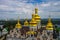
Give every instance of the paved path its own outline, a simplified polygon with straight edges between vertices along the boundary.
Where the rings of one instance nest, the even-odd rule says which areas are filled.
[[[0,40],[2,40],[6,37],[4,35]]]

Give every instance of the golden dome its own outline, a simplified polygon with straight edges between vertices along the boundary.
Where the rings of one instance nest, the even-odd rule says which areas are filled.
[[[51,21],[51,18],[49,18],[48,21],[46,28],[48,30],[53,30],[53,25]]]
[[[37,26],[37,23],[33,17],[32,20],[30,22],[30,26]]]
[[[37,23],[34,18],[35,16],[35,14],[32,14],[32,18],[30,22],[30,26],[37,26]]]
[[[29,31],[25,33],[28,34],[32,34],[33,35],[37,33],[33,31]]]
[[[20,23],[18,18],[18,21],[15,27],[16,28],[22,28],[21,24]]]
[[[40,16],[38,14],[38,10],[39,9],[35,8],[35,20],[38,22],[42,21],[40,20]]]
[[[38,22],[40,22],[40,16],[37,14],[35,14],[35,20]]]
[[[27,20],[27,19],[26,17],[24,24],[24,26],[28,26],[29,24]]]

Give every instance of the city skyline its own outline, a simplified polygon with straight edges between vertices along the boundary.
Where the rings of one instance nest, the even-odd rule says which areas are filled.
[[[26,18],[31,19],[32,12],[33,14],[34,12],[35,7],[39,8],[38,9],[38,13],[40,17],[41,15],[41,18],[48,18],[49,16],[49,15],[53,18],[60,18],[60,1],[58,0],[0,0],[0,19],[8,19],[6,18],[11,19],[17,19],[18,16],[20,16],[20,19],[25,19]]]

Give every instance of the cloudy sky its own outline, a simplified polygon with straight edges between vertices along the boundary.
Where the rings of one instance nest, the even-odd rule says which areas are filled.
[[[48,17],[50,14],[52,18],[60,18],[60,0],[0,0],[0,19],[6,19],[7,18],[12,19],[16,19],[19,15],[21,20],[22,19],[29,18],[30,20],[32,13],[34,13],[35,6],[36,7],[37,7],[39,11],[38,10],[38,14],[42,17],[40,18],[48,18]]]

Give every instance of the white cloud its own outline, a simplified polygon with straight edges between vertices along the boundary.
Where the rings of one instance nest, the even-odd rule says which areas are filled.
[[[42,3],[41,6],[43,7],[47,7],[51,5],[50,3]]]
[[[20,15],[21,18],[25,18],[28,17],[28,18],[31,18],[32,13],[33,13],[35,7],[35,5],[33,5],[32,3],[26,3],[26,2],[29,1],[29,0],[26,1],[26,0],[22,1],[22,0],[17,1],[17,0],[6,0],[6,1],[4,1],[4,3],[0,4],[0,10],[5,10],[6,12],[4,12],[4,14],[7,14],[8,13],[7,17],[9,15],[10,18],[10,15],[14,18],[16,15]],[[42,18],[47,18],[49,15],[50,12],[54,14],[52,14],[52,18],[55,13],[55,12],[52,12],[52,11],[58,11],[60,9],[60,6],[59,5],[60,3],[59,2],[47,2],[47,3],[42,3],[38,5],[38,9],[40,10],[38,12],[40,16],[41,16]],[[14,11],[14,12],[9,12],[9,11]],[[34,0],[30,0],[31,1],[33,2]],[[54,5],[58,5],[58,9],[57,6]],[[15,16],[12,16],[12,15],[15,15]],[[1,13],[3,13],[2,11]],[[57,16],[58,18],[59,16]],[[57,14],[58,15],[59,13]],[[47,16],[45,17],[45,16]],[[54,16],[54,17],[56,17]],[[4,3],[5,3],[5,4]],[[57,13],[57,12],[56,12]],[[6,15],[5,15],[6,16]]]
[[[6,5],[0,5],[0,10],[11,11],[15,10],[14,9],[13,7],[10,7]]]
[[[52,4],[56,6],[59,5],[60,5],[60,1],[56,2]]]

